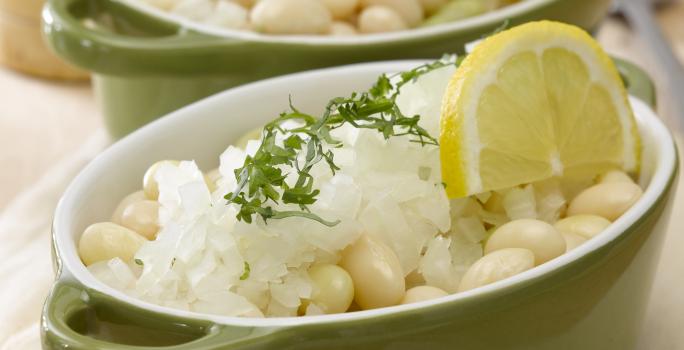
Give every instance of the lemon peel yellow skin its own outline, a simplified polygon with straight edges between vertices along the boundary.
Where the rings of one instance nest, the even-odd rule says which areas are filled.
[[[555,176],[588,176],[612,168],[620,168],[632,173],[638,173],[641,148],[636,124],[623,83],[613,62],[592,37],[580,28],[557,22],[541,21],[527,23],[491,36],[476,46],[460,65],[448,85],[443,99],[440,126],[440,153],[443,179],[449,198],[456,198],[541,180]]]

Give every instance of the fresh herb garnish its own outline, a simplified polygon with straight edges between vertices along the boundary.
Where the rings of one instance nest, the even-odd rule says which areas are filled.
[[[310,171],[318,162],[325,161],[333,175],[340,169],[334,161],[334,153],[330,150],[341,146],[341,142],[331,136],[331,131],[347,124],[360,128],[378,130],[386,139],[397,136],[410,136],[412,141],[424,145],[438,145],[438,141],[419,125],[420,115],[407,116],[402,113],[396,103],[396,98],[402,86],[435,69],[456,64],[456,56],[446,56],[439,60],[393,76],[381,75],[368,92],[354,93],[349,98],[337,97],[328,103],[322,116],[318,118],[300,111],[290,102],[290,111],[282,113],[279,117],[265,126],[262,132],[261,145],[254,155],[246,158],[242,167],[234,170],[238,185],[236,191],[226,194],[225,199],[239,206],[238,219],[251,224],[254,215],[259,215],[265,221],[290,217],[304,217],[329,226],[335,226],[340,221],[328,221],[310,212],[308,206],[316,202],[319,190],[315,188]],[[287,174],[282,171],[284,165],[296,169],[296,182],[292,185],[286,182]],[[299,210],[281,211],[275,210],[271,205],[281,203],[296,204]],[[281,146],[277,140],[283,140]]]
[[[246,279],[249,278],[251,272],[251,268],[248,262],[245,261],[244,264],[244,268],[243,273],[239,278],[241,281]]]
[[[140,265],[138,266],[143,266],[144,264],[142,260],[140,259],[134,259],[135,264]]]

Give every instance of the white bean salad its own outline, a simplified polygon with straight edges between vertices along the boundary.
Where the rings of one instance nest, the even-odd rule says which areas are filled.
[[[407,275],[396,251],[372,234],[363,233],[340,254],[337,263],[313,263],[306,271],[310,290],[297,309],[297,315],[346,312],[352,307],[359,309],[370,309],[428,300],[472,289],[510,277],[551,260],[579,246],[598,235],[631,206],[641,196],[641,188],[624,172],[615,170],[608,173],[596,184],[582,190],[567,203],[560,187],[555,187],[549,192],[547,183],[541,183],[489,193],[450,202],[452,221],[463,228],[452,227],[449,239],[439,235],[428,242],[418,268]],[[122,282],[114,275],[119,268],[130,282],[142,273],[141,268],[133,259],[143,245],[156,239],[160,229],[157,212],[160,206],[156,195],[154,173],[163,163],[176,168],[178,161],[165,161],[154,164],[146,174],[142,191],[135,192],[122,200],[111,221],[93,224],[84,231],[79,244],[79,253],[84,263],[106,283],[120,287]],[[217,169],[204,176],[207,188],[217,188]],[[557,201],[550,217],[538,217],[545,209],[545,202]],[[259,317],[269,315],[268,311],[255,308],[240,315]],[[439,271],[444,254],[451,259],[449,272]],[[453,264],[453,258],[463,259],[463,264]],[[513,206],[505,206],[500,202],[509,200]]]
[[[285,215],[302,208],[294,204],[273,205],[278,214],[234,200],[226,202],[238,184],[242,164],[265,155],[258,150],[273,149],[268,158],[286,151],[276,145],[298,148],[300,140],[293,137],[269,139],[268,129],[251,131],[225,150],[217,168],[203,173],[193,161],[164,160],[151,165],[141,180],[141,189],[123,198],[108,222],[95,223],[84,230],[77,249],[83,262],[99,280],[134,297],[168,307],[213,314],[250,317],[283,317],[341,313],[424,301],[466,291],[508,278],[553,260],[601,234],[639,199],[643,191],[630,175],[618,169],[582,179],[559,177],[457,199],[448,199],[441,178],[438,146],[426,147],[405,137],[384,138],[380,132],[345,124],[330,131],[329,136],[341,142],[337,147],[326,150],[321,156],[333,154],[339,168],[332,174],[324,161],[310,168],[306,176],[316,183],[316,201],[297,216]],[[445,65],[403,86],[396,107],[422,115],[419,123],[428,134],[439,133],[439,110],[431,107],[434,103],[416,104],[412,96],[430,100],[428,92],[444,88],[455,67]],[[305,202],[305,195],[298,192],[295,199]],[[255,169],[261,177],[275,176]],[[296,182],[291,172],[284,181]]]
[[[319,35],[348,36],[406,30],[424,25],[441,23],[482,14],[517,1],[505,0],[134,0],[144,2],[164,11],[204,24],[220,28],[251,31],[271,35]]]

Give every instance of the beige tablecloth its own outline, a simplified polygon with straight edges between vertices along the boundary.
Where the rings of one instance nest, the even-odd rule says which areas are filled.
[[[50,227],[55,207],[64,189],[82,167],[107,145],[108,138],[103,131],[99,131],[84,143],[75,154],[48,170],[42,178],[27,191],[19,195],[0,216],[0,257],[3,257],[0,266],[0,350],[40,349],[38,323],[42,305],[53,280],[50,247]]]

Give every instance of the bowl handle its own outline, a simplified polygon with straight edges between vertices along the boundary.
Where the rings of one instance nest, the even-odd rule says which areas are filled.
[[[655,109],[657,105],[654,83],[645,71],[633,64],[627,61],[617,58],[613,58],[616,65],[626,87],[630,94],[640,99]]]
[[[139,308],[94,290],[89,290],[74,282],[57,281],[44,306],[41,324],[43,349],[104,350],[138,350],[142,349],[179,350],[195,349],[200,350],[231,350],[260,348],[273,339],[273,335],[279,331],[275,328],[226,326],[217,325],[209,321],[171,316]]]
[[[59,56],[78,67],[108,75],[135,75],[173,72],[178,75],[203,72],[208,64],[186,64],[192,51],[185,48],[220,44],[221,46],[244,45],[243,41],[227,38],[221,38],[189,30],[176,23],[144,13],[130,7],[121,1],[109,0],[48,0],[44,6],[42,15],[43,31],[49,45]]]

